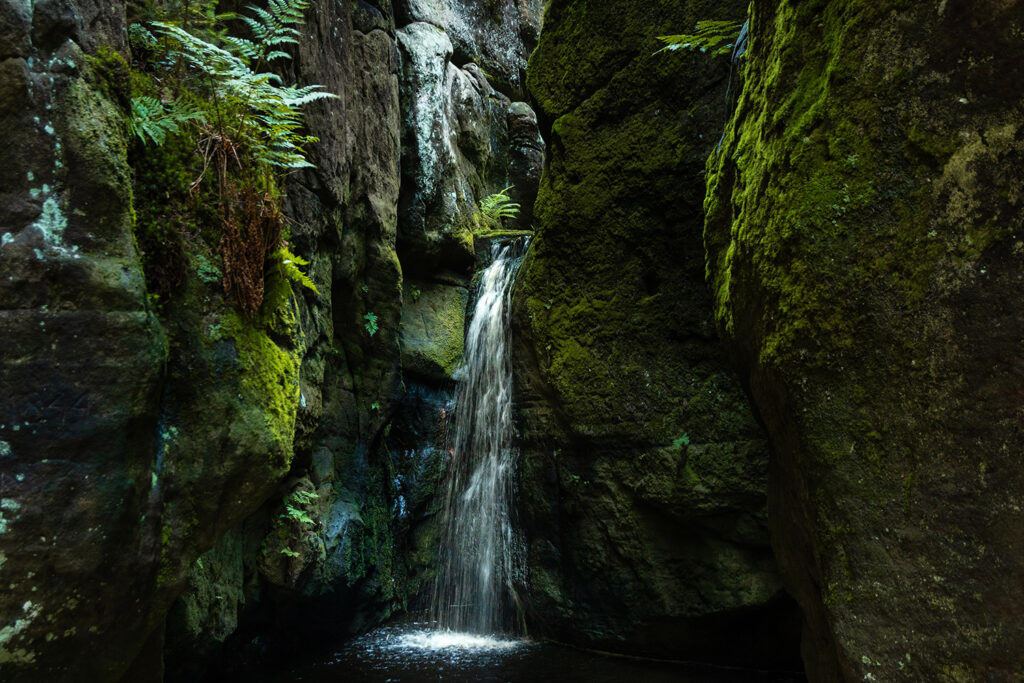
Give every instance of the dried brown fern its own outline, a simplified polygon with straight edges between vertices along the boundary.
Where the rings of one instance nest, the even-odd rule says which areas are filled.
[[[223,286],[226,294],[233,293],[239,307],[244,313],[252,315],[258,311],[263,301],[266,263],[269,256],[280,246],[283,224],[283,217],[273,196],[269,193],[259,193],[250,187],[244,187],[237,193],[237,197],[226,200],[223,216],[220,249],[224,264]]]

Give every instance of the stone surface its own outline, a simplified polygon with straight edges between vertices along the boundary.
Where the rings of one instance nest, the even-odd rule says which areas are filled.
[[[706,237],[719,326],[730,339],[774,446],[771,516],[779,564],[806,620],[804,655],[811,681],[1018,681],[1024,674],[1022,503],[1024,328],[1020,292],[1024,276],[1021,109],[1023,5],[1010,2],[775,2],[754,3],[743,90],[719,153],[709,161]]]
[[[531,108],[523,102],[514,103],[494,89],[480,67],[471,63],[459,69],[453,62],[453,47],[448,33],[431,24],[417,21],[398,30],[397,35],[402,57],[402,100],[405,119],[403,136],[402,181],[398,245],[400,254],[416,255],[403,260],[406,272],[428,277],[445,268],[467,274],[473,263],[472,228],[480,199],[515,184],[509,195],[523,203],[533,203],[544,149]],[[513,226],[524,222],[509,221]]]
[[[0,360],[0,549],[0,676],[5,681],[109,680],[125,669],[148,634],[147,614],[137,603],[153,599],[154,535],[146,519],[161,371],[165,358],[163,333],[148,307],[140,264],[131,236],[131,195],[118,88],[83,50],[101,39],[118,46],[117,22],[97,21],[89,38],[81,41],[80,28],[103,11],[100,5],[51,3],[47,8],[5,2],[0,40],[0,121],[5,150],[0,179],[0,331],[5,349]],[[31,40],[31,33],[52,30],[44,44]]]
[[[466,287],[434,284],[418,285],[413,283],[406,287],[402,317],[402,365],[407,376],[414,375],[437,382],[451,380],[454,372],[463,361],[464,336],[469,293]]]
[[[472,61],[483,70],[494,86],[511,97],[523,97],[526,61],[536,44],[541,24],[542,0],[397,0],[396,13],[401,26],[417,22],[428,23],[443,31],[450,39],[457,63],[460,67]]]
[[[523,436],[521,488],[525,526],[529,537],[531,621],[540,634],[598,648],[659,656],[750,664],[785,663],[796,657],[796,611],[785,596],[769,545],[766,503],[769,449],[714,331],[712,302],[704,282],[701,169],[727,116],[723,106],[729,63],[690,53],[658,54],[656,36],[679,31],[714,12],[715,18],[742,17],[747,3],[655,2],[555,2],[549,3],[539,47],[529,62],[529,85],[551,127],[549,156],[536,205],[538,234],[524,262],[514,292],[517,405]]]

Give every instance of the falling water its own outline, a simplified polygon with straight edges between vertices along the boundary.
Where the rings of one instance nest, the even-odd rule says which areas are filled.
[[[524,247],[494,244],[492,248],[493,263],[481,274],[478,297],[466,339],[466,360],[456,408],[454,440],[449,455],[439,572],[430,613],[442,629],[486,635],[513,627],[517,610],[514,576],[521,563],[517,558],[518,545],[509,512],[516,461],[511,408],[512,376],[509,352],[509,307],[511,286]]]

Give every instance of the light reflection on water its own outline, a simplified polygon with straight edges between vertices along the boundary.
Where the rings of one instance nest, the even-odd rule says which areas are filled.
[[[499,650],[506,651],[526,646],[526,641],[507,640],[494,637],[474,634],[446,631],[412,631],[401,636],[398,640],[399,647],[412,648],[434,651],[454,650],[485,651]]]
[[[273,683],[423,683],[441,681],[455,683],[618,683],[633,681],[645,683],[796,683],[805,681],[802,675],[694,666],[609,656],[545,643],[430,629],[433,624],[421,623],[382,627],[348,643],[339,651],[314,663],[294,668],[286,674],[272,677]]]

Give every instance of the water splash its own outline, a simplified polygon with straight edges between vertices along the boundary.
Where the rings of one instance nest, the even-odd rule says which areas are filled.
[[[414,631],[402,635],[399,642],[400,646],[424,650],[448,650],[453,649],[479,651],[499,651],[512,650],[522,646],[523,641],[496,638],[488,636],[447,631]]]
[[[510,510],[517,455],[513,444],[512,397],[512,375],[509,348],[509,317],[511,286],[526,242],[518,245],[492,246],[493,263],[482,273],[476,305],[466,337],[466,360],[456,408],[454,441],[449,452],[439,573],[434,591],[430,615],[442,629],[480,634],[492,633],[516,627],[519,613],[515,585],[522,563]]]

